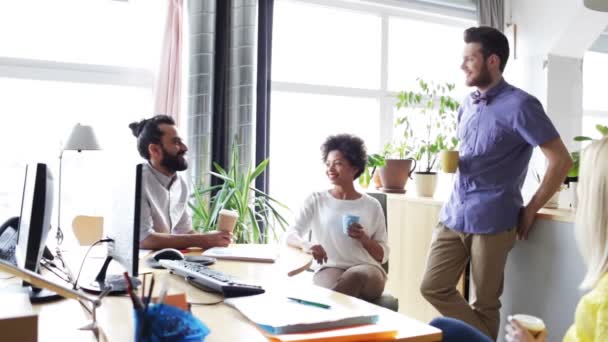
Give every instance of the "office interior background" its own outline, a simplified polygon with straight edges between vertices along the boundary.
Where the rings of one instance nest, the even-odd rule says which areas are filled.
[[[48,163],[57,177],[60,150],[74,123],[93,125],[103,150],[84,153],[70,151],[63,154],[62,227],[69,227],[74,215],[103,215],[111,206],[105,178],[109,169],[140,161],[127,123],[154,115],[155,92],[167,10],[166,0],[52,0],[25,0],[0,3],[0,87],[3,129],[0,139],[3,153],[0,164],[0,213],[6,218],[19,215],[25,163],[32,161]],[[380,152],[393,135],[395,93],[411,86],[416,78],[455,83],[457,97],[463,98],[471,89],[464,87],[461,69],[462,30],[477,25],[475,0],[358,0],[274,0],[269,145],[270,170],[268,184],[269,193],[295,210],[310,191],[327,187],[319,147],[327,135],[348,131],[364,138],[369,152]],[[608,20],[591,16],[583,7],[582,1],[558,0],[505,0],[505,23],[517,29],[506,32],[514,44],[505,77],[507,81],[537,96],[573,151],[578,145],[571,138],[581,134],[595,136],[595,124],[608,124],[604,82],[608,77],[608,33],[604,33]],[[203,34],[212,42],[217,32],[199,32],[195,29],[215,20],[215,1],[184,0],[184,41],[180,129],[190,146],[190,182],[207,182],[212,159],[208,140],[214,133],[209,113],[193,109],[192,101],[210,101],[213,97],[208,68],[215,52],[191,43]],[[255,163],[255,102],[247,93],[255,87],[255,57],[256,41],[247,29],[256,30],[256,21],[245,13],[255,13],[257,1],[233,1],[233,10],[245,18],[233,22],[243,32],[234,49],[254,56],[237,67],[235,88],[246,92],[228,134],[238,134],[243,165]]]

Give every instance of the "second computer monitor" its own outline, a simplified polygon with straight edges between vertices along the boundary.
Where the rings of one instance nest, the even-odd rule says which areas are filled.
[[[135,174],[130,170],[126,177],[119,177],[115,179],[113,195],[112,211],[110,215],[110,224],[108,236],[114,240],[109,246],[109,253],[112,258],[118,262],[128,271],[130,276],[134,277],[138,277],[140,222],[142,199],[142,163],[135,166]]]
[[[101,292],[111,288],[109,291],[113,293],[124,293],[128,288],[122,272],[127,271],[135,288],[140,282],[134,277],[138,277],[140,224],[142,200],[142,163],[133,167],[120,167],[109,171],[106,181],[111,189],[111,210],[106,214],[108,218],[108,224],[106,228],[107,238],[111,240],[108,244],[108,256],[93,283],[88,284],[84,283],[81,287],[87,291],[96,292]],[[122,266],[118,268],[111,264],[112,259]]]
[[[39,163],[26,165],[25,176],[19,223],[17,243],[15,249],[15,257],[19,268],[28,270],[34,272],[38,272],[40,261],[45,247],[48,234],[51,227],[51,219],[53,204],[53,178],[49,168],[46,164]],[[30,297],[33,302],[51,300],[61,298],[52,292],[34,288],[30,288],[30,284],[24,283],[24,286],[30,289]]]

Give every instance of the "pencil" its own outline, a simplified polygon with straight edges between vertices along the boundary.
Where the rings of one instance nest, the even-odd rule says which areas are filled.
[[[326,309],[328,309],[332,306],[325,304],[316,302],[302,299],[291,297],[286,297],[291,300],[292,300],[301,304],[313,306]]]

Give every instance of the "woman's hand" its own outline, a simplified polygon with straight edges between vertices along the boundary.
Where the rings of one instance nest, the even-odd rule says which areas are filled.
[[[363,242],[370,239],[369,238],[365,233],[364,228],[358,223],[353,223],[349,226],[348,231],[348,236],[355,239],[359,240]]]
[[[505,338],[507,342],[547,342],[547,329],[543,330],[536,338],[525,328],[515,319],[511,319],[506,326],[506,334]]]
[[[311,252],[314,259],[320,264],[326,263],[328,259],[327,255],[325,251],[321,245],[313,245],[310,249]]]

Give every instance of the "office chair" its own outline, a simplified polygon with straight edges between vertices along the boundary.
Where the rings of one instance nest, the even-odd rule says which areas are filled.
[[[103,234],[103,217],[97,216],[76,216],[73,220],[72,224],[72,228],[75,236],[81,246],[87,246],[91,245],[102,238]]]
[[[397,312],[399,307],[399,302],[397,298],[390,294],[385,291],[379,298],[378,298],[370,302],[372,303],[390,310]],[[387,221],[387,207],[386,194],[384,193],[368,192],[367,194],[373,197],[379,201],[383,210],[385,221]],[[389,265],[388,260],[386,263],[382,264],[382,265],[388,276],[389,272]],[[388,222],[387,224],[387,230],[388,228]]]

